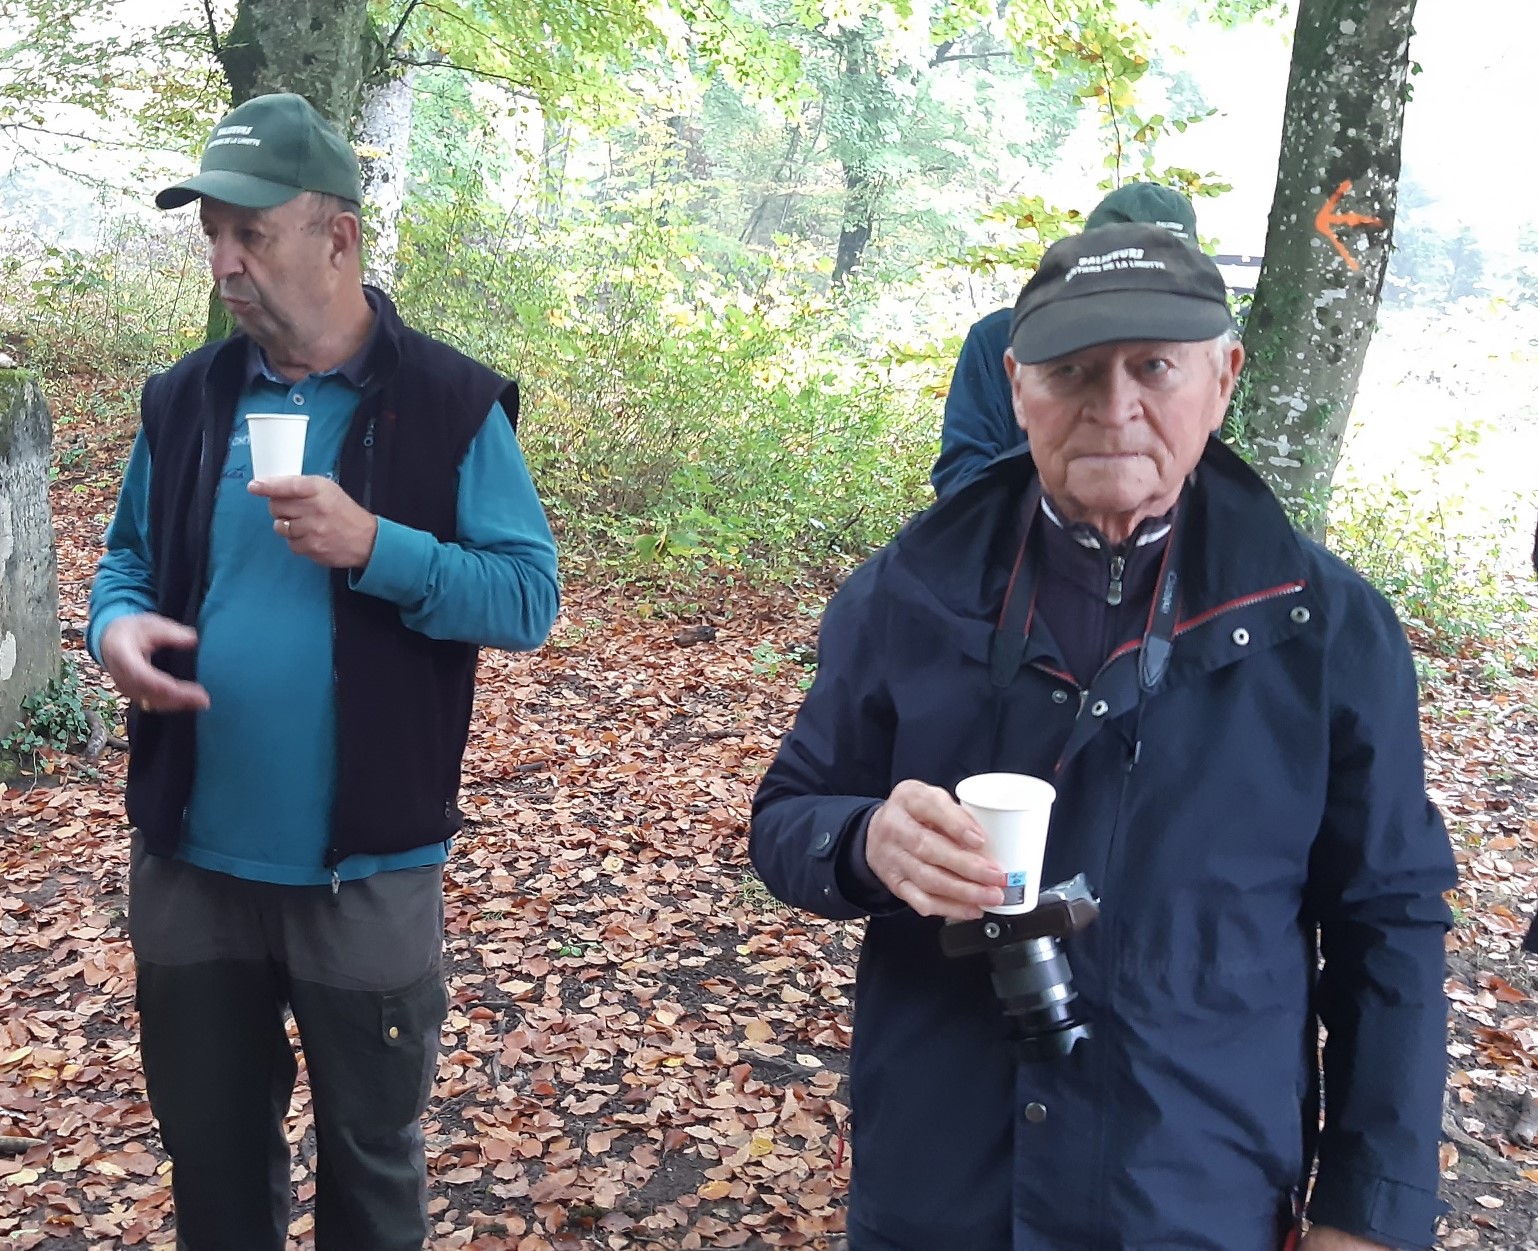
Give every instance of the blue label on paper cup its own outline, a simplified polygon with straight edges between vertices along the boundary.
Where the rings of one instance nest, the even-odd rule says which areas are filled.
[[[1018,906],[1024,903],[1028,878],[1028,873],[1016,871],[1007,873],[1006,878],[1006,887],[1004,893],[1003,906]]]

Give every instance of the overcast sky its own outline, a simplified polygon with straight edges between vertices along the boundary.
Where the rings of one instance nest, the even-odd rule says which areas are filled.
[[[1532,199],[1516,192],[1534,181],[1524,166],[1528,141],[1519,138],[1532,123],[1532,51],[1538,40],[1538,0],[1419,0],[1410,56],[1422,66],[1406,115],[1404,170],[1437,199],[1424,213],[1442,227],[1474,226],[1487,250],[1512,248],[1519,225],[1538,222]],[[1192,71],[1219,115],[1168,142],[1163,159],[1225,174],[1235,193],[1200,205],[1203,233],[1217,235],[1224,250],[1249,250],[1261,247],[1273,188],[1290,53],[1291,19],[1275,26],[1256,24],[1234,31],[1205,28],[1176,32],[1187,54],[1180,62]]]

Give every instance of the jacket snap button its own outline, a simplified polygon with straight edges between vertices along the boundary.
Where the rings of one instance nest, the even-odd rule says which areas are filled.
[[[398,1039],[400,1033],[399,1028],[395,1026],[391,1026],[388,1031],[388,1036],[393,1040]]]
[[[295,405],[302,406],[305,401],[303,395],[295,393],[292,398]]]
[[[1290,617],[1293,622],[1300,625],[1308,622],[1311,616],[1310,611],[1306,608],[1298,607],[1291,610]]]
[[[1024,1110],[1025,1119],[1032,1124],[1041,1124],[1047,1117],[1047,1108],[1043,1103],[1037,1102],[1028,1103]]]
[[[1104,700],[1098,700],[1092,705],[1090,710],[1092,715],[1096,717],[1102,717],[1108,712],[1109,708],[1108,703]]]
[[[832,837],[830,833],[825,831],[820,834],[815,841],[814,849],[819,851],[827,849],[831,843]]]
[[[1066,703],[1068,698],[1067,692],[1061,689],[1057,689],[1052,692],[1051,698],[1053,702],[1060,705]]]
[[[1238,646],[1246,646],[1250,640],[1250,635],[1247,629],[1241,627],[1234,630],[1231,637],[1234,644]]]

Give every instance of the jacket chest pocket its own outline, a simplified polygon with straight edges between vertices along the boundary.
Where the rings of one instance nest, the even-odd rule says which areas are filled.
[[[1034,670],[1023,671],[1007,689],[994,686],[985,663],[961,656],[947,665],[913,666],[901,671],[891,684],[896,720],[893,760],[893,782],[914,776],[948,788],[972,773],[998,770],[1026,773],[1049,780],[1078,711],[1079,697],[1070,684]]]

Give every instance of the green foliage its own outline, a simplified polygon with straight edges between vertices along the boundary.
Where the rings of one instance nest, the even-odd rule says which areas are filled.
[[[1047,88],[1069,87],[1077,97],[1101,113],[1106,144],[1107,186],[1119,185],[1125,175],[1154,176],[1153,148],[1158,138],[1170,130],[1182,130],[1211,113],[1203,105],[1198,113],[1142,116],[1138,111],[1140,84],[1154,66],[1153,42],[1146,30],[1134,21],[1126,20],[1116,0],[1016,0],[1005,13],[1005,30],[1010,40],[1029,60],[1039,84]]]
[[[664,222],[652,203],[638,198],[545,240],[525,221],[488,215],[465,201],[442,210],[421,205],[403,236],[402,307],[418,323],[520,377],[529,416],[521,428],[523,448],[571,548],[602,557],[692,567],[756,559],[785,571],[852,562],[886,538],[926,497],[926,471],[936,449],[934,416],[912,411],[900,369],[882,363],[848,331],[847,309],[806,282],[795,267],[764,259],[751,287],[702,271],[688,225]]]
[[[202,140],[208,118],[227,97],[205,25],[186,18],[148,28],[140,23],[124,0],[85,4],[62,0],[0,0],[0,132],[19,142],[30,132],[58,131],[60,105],[123,123],[107,130],[90,125],[76,138],[95,147],[122,148],[187,147]]]
[[[642,174],[668,177],[678,202],[704,229],[706,254],[730,254],[742,244],[770,246],[778,235],[815,244],[831,258],[845,233],[869,230],[869,240],[844,252],[845,269],[856,267],[875,281],[910,272],[942,250],[948,251],[976,240],[976,208],[993,197],[1004,173],[1029,157],[1049,165],[1081,111],[1073,95],[1038,85],[989,23],[970,30],[956,7],[937,13],[928,29],[890,4],[811,12],[782,0],[760,0],[762,16],[796,48],[806,91],[786,112],[755,107],[749,94],[713,79],[697,110],[682,111],[677,100],[661,101],[631,128],[614,136]],[[670,145],[670,160],[657,160],[658,149]]]
[[[1101,118],[1106,175],[1099,188],[1105,192],[1132,178],[1173,186],[1193,198],[1222,194],[1233,188],[1213,173],[1159,164],[1156,154],[1159,139],[1172,132],[1180,132],[1214,114],[1188,74],[1169,75],[1160,67],[1150,35],[1113,0],[1017,0],[1006,10],[1004,27],[1007,38],[1027,62],[1039,88],[1093,108]],[[1065,210],[1047,207],[1040,197],[1027,195],[997,206],[984,220],[1011,225],[1014,232],[972,248],[955,260],[978,272],[1008,267],[1032,271],[1046,246],[1077,227],[1092,203]],[[1214,20],[1230,26],[1278,7],[1269,0],[1210,0],[1186,5],[1189,20]],[[1164,80],[1164,112],[1140,113],[1140,100],[1149,78]]]
[[[1516,655],[1529,667],[1538,656],[1534,648],[1529,604],[1515,589],[1503,565],[1511,530],[1498,527],[1471,534],[1449,524],[1469,503],[1456,495],[1414,487],[1397,476],[1367,485],[1347,475],[1333,490],[1327,544],[1390,598],[1408,629],[1424,644],[1441,656]],[[1420,458],[1416,476],[1440,482],[1439,472],[1471,457],[1485,427],[1464,421]]]
[[[1183,7],[1189,22],[1210,21],[1227,28],[1255,20],[1273,22],[1286,15],[1289,8],[1289,0],[1184,0]],[[1151,8],[1170,3],[1169,0],[1143,0]]]
[[[19,761],[30,760],[35,769],[40,756],[48,752],[63,753],[83,744],[91,734],[87,716],[93,712],[105,719],[114,715],[116,705],[102,689],[82,683],[77,660],[67,656],[61,664],[58,676],[40,691],[22,700],[22,722],[0,742],[0,752],[7,752]]]
[[[15,325],[21,339],[34,345],[28,360],[36,367],[57,372],[140,370],[161,365],[202,342],[208,292],[206,267],[194,235],[148,229],[134,217],[105,218],[92,249],[68,248],[16,236],[0,239],[0,306],[16,310]]]
[[[461,199],[479,199],[508,174],[513,165],[512,152],[495,127],[496,119],[474,101],[471,80],[464,74],[437,65],[424,70],[414,83],[413,112],[408,169],[410,195],[419,202],[444,206]]]
[[[757,645],[752,653],[754,675],[765,676],[772,679],[778,677],[783,665],[794,664],[801,667],[803,671],[796,681],[801,690],[810,689],[817,666],[816,651],[803,645],[796,645],[782,653],[773,643],[766,640]]]
[[[787,102],[800,89],[796,50],[731,5],[682,0],[655,4],[632,0],[552,5],[543,0],[442,0],[408,7],[406,0],[371,5],[379,29],[393,32],[406,18],[398,45],[405,60],[462,70],[515,88],[537,100],[549,117],[578,117],[587,125],[609,125],[629,114],[636,103],[633,83],[625,72],[643,67],[656,71],[692,61],[768,98]]]
[[[1514,291],[1513,302],[1519,305],[1538,304],[1538,226],[1527,225],[1521,228],[1518,235],[1518,250],[1520,259],[1514,269],[1513,278]]]
[[[1034,270],[1042,255],[1053,242],[1081,230],[1086,213],[1078,208],[1062,209],[1048,204],[1042,196],[1029,194],[1012,198],[995,206],[983,215],[983,220],[1007,227],[1013,236],[1006,242],[977,245],[951,260],[974,272],[991,272],[998,267],[1011,266],[1027,272]]]

